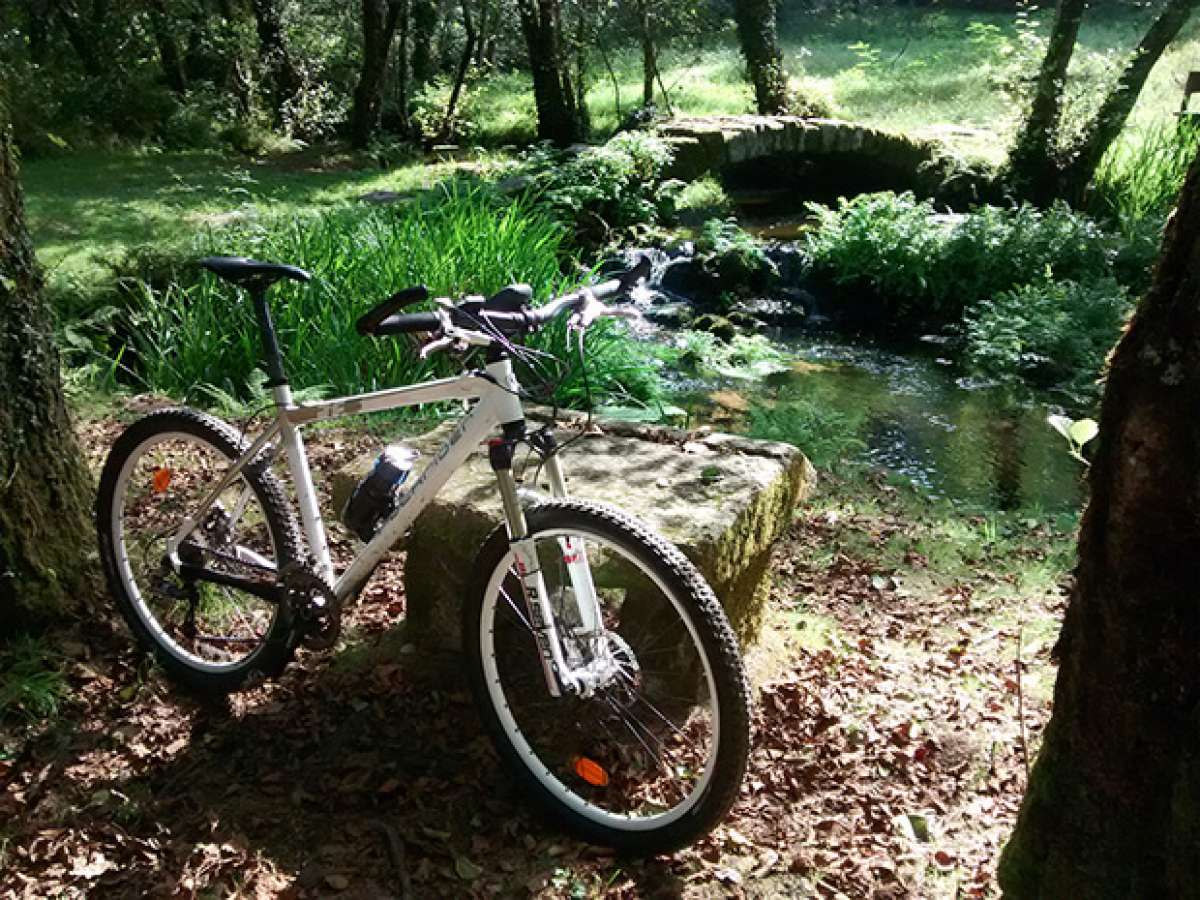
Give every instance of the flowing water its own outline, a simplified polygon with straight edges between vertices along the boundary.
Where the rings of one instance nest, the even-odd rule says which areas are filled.
[[[841,336],[794,334],[781,336],[777,343],[791,361],[790,370],[759,380],[728,379],[715,385],[681,382],[674,402],[688,411],[691,422],[711,422],[729,430],[749,431],[752,407],[779,409],[776,421],[786,421],[788,404],[809,403],[821,410],[835,410],[860,443],[842,455],[867,461],[908,479],[931,494],[975,508],[1061,512],[1078,509],[1082,495],[1083,466],[1069,455],[1065,439],[1046,424],[1049,413],[1066,413],[1055,396],[1016,397],[1003,387],[974,384],[937,355],[938,348],[924,345],[899,351]],[[804,434],[792,438],[803,450]]]

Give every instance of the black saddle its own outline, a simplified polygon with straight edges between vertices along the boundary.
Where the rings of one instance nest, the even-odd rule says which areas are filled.
[[[253,285],[265,288],[281,279],[286,278],[301,282],[311,281],[310,273],[296,266],[262,262],[242,257],[216,256],[199,259],[199,264],[221,278],[235,285]]]

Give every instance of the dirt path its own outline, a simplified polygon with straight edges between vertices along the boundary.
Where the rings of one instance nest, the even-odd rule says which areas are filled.
[[[484,738],[455,660],[412,653],[396,625],[405,601],[394,566],[349,614],[348,638],[333,656],[303,655],[282,679],[212,706],[180,696],[134,654],[124,626],[102,620],[57,639],[73,694],[51,722],[2,725],[0,743],[0,896],[525,896],[568,897],[993,896],[993,868],[1025,785],[1024,739],[1034,746],[1046,719],[1053,672],[1048,656],[1061,608],[1060,582],[1070,546],[1069,534],[1043,521],[970,519],[864,476],[831,484],[803,511],[778,553],[771,633],[751,657],[758,684],[753,768],[729,821],[702,844],[668,858],[629,863],[571,840],[523,806]],[[354,436],[326,431],[317,438],[319,452],[349,458],[360,444]],[[114,427],[100,422],[87,433],[96,448],[110,439]]]

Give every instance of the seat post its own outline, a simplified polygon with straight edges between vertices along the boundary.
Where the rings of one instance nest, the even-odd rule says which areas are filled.
[[[253,281],[248,286],[262,338],[268,379],[267,386],[273,388],[288,384],[276,333],[266,298],[266,292],[269,285],[261,281]]]

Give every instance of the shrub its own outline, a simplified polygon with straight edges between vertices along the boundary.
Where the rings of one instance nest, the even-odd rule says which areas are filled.
[[[751,406],[748,433],[753,438],[786,442],[801,447],[814,465],[824,468],[835,467],[853,455],[865,450],[867,446],[860,436],[863,424],[863,413],[845,413],[826,404],[807,399],[796,399],[782,402],[773,406],[758,404]]]
[[[731,294],[766,290],[778,270],[767,256],[761,243],[731,219],[707,221],[696,241],[696,252],[704,271]]]
[[[836,210],[810,203],[817,223],[805,242],[812,269],[837,284],[869,293],[879,303],[884,320],[913,319],[935,325],[956,324],[964,311],[999,294],[1043,277],[1083,281],[1111,275],[1119,243],[1088,217],[1059,202],[1046,211],[1026,204],[1009,208],[985,206],[963,216],[938,215],[931,201],[919,201],[911,194],[880,193],[840,201]]]
[[[998,295],[968,312],[966,322],[968,360],[977,371],[1005,380],[1021,379],[1044,384],[1060,384],[1080,394],[1094,393],[1096,379],[1106,356],[1115,343],[1132,306],[1127,290],[1110,277],[1088,282],[1042,280]]]
[[[886,192],[840,200],[836,210],[817,204],[808,204],[807,209],[815,217],[815,226],[806,237],[805,249],[814,271],[848,287],[867,287],[900,314],[913,304],[940,294],[940,288],[931,289],[931,277],[935,271],[933,261],[938,257],[945,242],[947,226],[936,219],[932,202],[917,201],[911,193],[898,195]]]
[[[577,244],[594,248],[632,234],[640,227],[653,225],[673,212],[675,196],[682,184],[664,181],[663,174],[673,155],[667,143],[651,135],[639,132],[624,132],[599,147],[590,147],[574,155],[543,146],[525,154],[517,170],[531,179],[534,196],[551,211],[552,215],[571,229]]]
[[[711,176],[705,176],[688,184],[679,191],[675,203],[677,219],[684,225],[700,225],[711,219],[726,219],[734,213],[732,202],[720,183]]]
[[[1185,117],[1169,124],[1161,124],[1125,133],[1106,155],[1094,178],[1089,198],[1089,207],[1097,215],[1107,219],[1124,230],[1148,219],[1160,226],[1174,207],[1188,167],[1200,149],[1200,125]]]
[[[526,202],[502,202],[484,190],[451,187],[421,203],[389,208],[348,208],[324,216],[233,226],[201,236],[193,255],[232,253],[286,261],[307,268],[316,276],[309,286],[284,281],[271,290],[272,307],[290,375],[299,387],[324,386],[341,394],[407,383],[452,371],[456,365],[442,355],[422,361],[408,342],[398,338],[376,340],[359,337],[353,324],[371,305],[403,287],[424,283],[435,296],[493,292],[510,282],[527,281],[542,299],[566,286],[559,269],[563,237],[562,227]],[[259,335],[250,305],[227,285],[192,269],[185,279],[161,291],[141,282],[138,302],[125,316],[136,377],[148,387],[184,399],[205,399],[216,391],[243,400],[250,394],[260,362]],[[650,397],[658,383],[640,348],[616,323],[605,319],[589,332],[589,380],[598,402],[610,397]],[[576,373],[560,387],[558,400],[579,405],[585,396],[581,374]],[[538,338],[541,348],[561,354],[568,345],[561,329]]]

